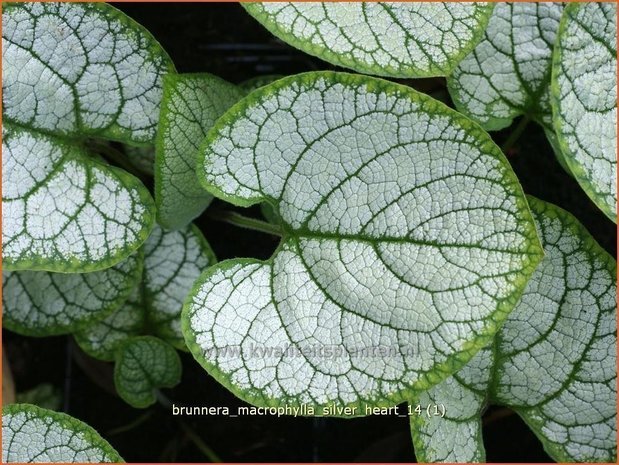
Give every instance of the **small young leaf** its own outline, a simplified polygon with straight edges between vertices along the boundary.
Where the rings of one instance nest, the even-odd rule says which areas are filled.
[[[617,32],[617,7],[615,3],[572,3],[566,7],[561,23],[553,56],[552,85],[552,100],[555,131],[566,162],[577,181],[593,201],[612,221],[616,222],[617,185],[617,130],[617,52],[616,48]]]
[[[134,287],[139,283],[142,273],[143,254],[137,252],[118,264],[104,270],[88,273],[58,273],[34,271],[3,272],[3,291],[2,295],[3,311],[3,326],[18,333],[30,336],[47,336],[70,333],[86,326],[116,310],[127,298]]]
[[[54,137],[31,132],[4,122],[2,149],[2,183],[4,187],[2,194],[3,220],[2,237],[4,270],[35,270],[69,272],[85,272],[101,270],[117,264],[139,247],[149,234],[153,224],[153,201],[147,189],[135,178],[124,171],[96,161],[81,147]]]
[[[458,110],[470,116],[488,130],[496,130],[509,126],[516,116],[525,115],[548,128],[552,127],[552,111],[550,103],[550,83],[552,50],[563,9],[562,3],[515,3],[499,2],[494,9],[483,39],[470,54],[463,59],[448,79],[448,88]]]
[[[363,73],[395,77],[447,76],[461,59],[468,54],[482,37],[493,7],[491,3],[478,2],[470,3],[453,3],[437,2],[433,3],[315,2],[306,3],[302,2],[276,3],[265,2],[261,3],[242,3],[245,9],[271,32],[279,38],[291,45],[335,65],[342,66]]]
[[[183,336],[180,326],[180,315],[183,302],[193,283],[203,270],[217,261],[214,254],[198,228],[192,225],[177,231],[167,231],[157,226],[142,248],[145,255],[142,282],[135,287],[134,291],[126,303],[114,313],[101,321],[86,328],[76,334],[76,340],[82,349],[93,357],[104,360],[113,360],[116,349],[119,343],[131,337],[145,333],[155,335],[181,350],[186,350]]]
[[[3,9],[2,39],[3,53],[3,122],[13,122],[33,129],[65,136],[88,135],[93,137],[139,143],[148,143],[154,139],[162,90],[162,75],[173,70],[173,65],[165,52],[148,31],[113,7],[104,3],[39,3],[26,2],[6,4]]]
[[[197,153],[200,143],[217,118],[245,94],[241,89],[215,76],[206,73],[184,75],[172,74],[165,76],[161,115],[156,143],[155,180],[155,198],[158,210],[158,222],[166,228],[177,229],[185,226],[202,213],[212,199],[211,195],[204,191],[199,184],[195,174]]]
[[[253,92],[225,114],[207,136],[198,174],[205,187],[215,195],[243,207],[268,200],[282,220],[283,241],[269,261],[230,260],[210,268],[202,275],[185,303],[182,330],[193,356],[218,380],[242,398],[257,405],[289,404],[386,405],[406,399],[408,393],[428,388],[454,371],[489,341],[518,298],[542,253],[522,190],[502,153],[476,124],[438,102],[405,86],[369,77],[321,71],[286,78]],[[390,357],[371,356],[376,347],[389,351]],[[338,352],[332,357],[321,355],[325,347]]]
[[[94,429],[82,422],[68,415],[26,404],[11,404],[2,409],[2,463],[9,463],[48,462],[65,463],[100,463],[104,462],[113,463],[124,462],[118,454]]]
[[[540,439],[549,455],[559,462],[616,462],[616,263],[570,214],[552,205],[530,197],[529,201],[537,223],[546,255],[529,282],[520,302],[509,316],[490,349],[480,353],[462,370],[424,395],[421,402],[449,403],[447,416],[455,420],[412,418],[411,424],[417,457],[421,461],[467,461],[484,458],[479,453],[471,454],[475,449],[483,454],[483,445],[479,436],[479,417],[483,399],[514,408]],[[461,434],[462,420],[475,428],[475,434]],[[467,404],[466,420],[460,412],[448,413],[462,404]],[[457,444],[439,441],[450,437],[457,438]]]
[[[132,338],[122,342],[117,349],[116,362],[114,372],[114,379],[116,388],[121,398],[134,407],[139,408],[145,408],[156,402],[155,390],[161,387],[171,388],[180,382],[182,368],[180,359],[175,349],[164,341],[152,336],[141,336]]]

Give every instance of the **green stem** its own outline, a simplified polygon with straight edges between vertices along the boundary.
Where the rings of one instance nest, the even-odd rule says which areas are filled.
[[[199,437],[197,433],[180,418],[176,418],[176,419],[186,435],[205,456],[212,462],[222,463],[222,461],[216,453]],[[169,398],[158,389],[155,392],[158,403],[166,409],[171,410],[173,403]]]
[[[515,143],[520,137],[530,122],[530,118],[526,115],[522,117],[522,118],[514,130],[509,136],[500,149],[505,153],[512,148]]]
[[[182,429],[183,429],[187,436],[194,444],[211,462],[218,463],[222,462],[221,458],[188,426],[185,422],[179,419],[178,421]]]
[[[127,424],[113,429],[107,432],[107,436],[112,436],[120,434],[131,430],[139,426],[146,421],[155,413],[151,410],[149,410],[135,419],[135,420]]]
[[[225,222],[239,227],[261,232],[277,236],[282,236],[281,228],[277,226],[258,219],[247,217],[232,211],[213,211],[208,213],[209,217],[217,221]]]

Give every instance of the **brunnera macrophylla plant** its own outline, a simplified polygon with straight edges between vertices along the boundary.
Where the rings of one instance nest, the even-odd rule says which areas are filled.
[[[119,397],[135,408],[147,408],[158,400],[158,390],[178,384],[182,368],[177,350],[189,351],[211,376],[242,399],[256,406],[303,407],[317,415],[351,416],[366,415],[365,407],[390,407],[402,402],[446,405],[444,418],[410,415],[412,439],[418,461],[485,461],[480,418],[490,403],[510,407],[521,416],[556,461],[616,461],[616,263],[566,210],[526,195],[505,156],[487,132],[517,124],[515,137],[530,119],[542,126],[560,162],[604,214],[616,220],[616,6],[612,4],[506,3],[433,3],[249,3],[242,6],[278,38],[326,61],[361,74],[324,71],[288,76],[259,76],[236,86],[208,73],[177,74],[169,56],[145,29],[108,4],[10,3],[3,7],[3,322],[6,329],[28,336],[72,335],[81,349],[93,358],[114,363],[114,380]],[[3,461],[119,462],[123,459],[93,429],[66,415],[26,404],[14,404],[3,409]],[[268,261],[242,257],[218,262],[201,230],[193,224],[215,198],[242,208],[259,203],[269,223],[235,214],[235,224],[281,236],[279,246]],[[455,109],[409,87],[385,78],[445,76]],[[140,180],[153,176],[153,195]],[[334,357],[310,348],[331,348]],[[375,348],[387,349],[388,355],[376,356]]]

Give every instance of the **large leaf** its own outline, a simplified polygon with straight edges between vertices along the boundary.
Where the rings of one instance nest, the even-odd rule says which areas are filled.
[[[26,404],[13,404],[4,407],[2,413],[2,463],[9,463],[48,462],[61,463],[94,463],[109,462],[116,463],[124,461],[118,454],[94,429],[82,422],[68,415]]]
[[[199,145],[218,117],[244,95],[243,90],[238,87],[212,75],[205,73],[183,75],[171,74],[164,77],[164,93],[159,130],[156,145],[155,180],[155,197],[158,209],[158,222],[165,227],[176,229],[185,226],[202,213],[213,197],[203,190],[196,177],[196,161]]]
[[[554,124],[560,147],[566,162],[574,176],[592,200],[612,221],[616,222],[617,186],[617,54],[616,45],[617,37],[617,4],[592,2],[588,3],[575,3],[566,7],[562,20],[553,57],[552,84],[552,102],[554,113]]]
[[[145,408],[156,402],[155,390],[161,387],[174,387],[180,380],[182,367],[180,359],[175,349],[170,345],[160,339],[150,336],[140,336],[131,338],[121,343],[117,352],[114,373],[115,386],[121,398],[134,407],[139,408]]]
[[[3,208],[2,226],[3,264],[6,270],[19,270],[78,271],[83,272],[100,270],[114,265],[132,253],[146,239],[153,225],[153,202],[148,192],[138,180],[122,170],[94,160],[81,146],[4,123],[2,148]]]
[[[616,263],[571,215],[555,206],[530,197],[530,204],[539,229],[546,255],[529,282],[520,302],[507,319],[493,345],[476,356],[463,370],[421,396],[420,403],[442,402],[446,405],[446,418],[413,417],[411,423],[417,458],[421,461],[467,462],[483,459],[480,422],[481,411],[489,402],[513,407],[542,441],[547,452],[556,460],[562,462],[616,462]]]
[[[457,108],[477,121],[487,130],[496,130],[510,125],[515,117],[523,115],[535,120],[548,129],[552,129],[552,111],[550,103],[550,83],[552,52],[563,8],[563,4],[546,2],[538,3],[519,2],[515,3],[499,2],[494,9],[483,39],[468,56],[463,59],[448,79],[448,88]]]
[[[6,269],[88,272],[110,267],[130,255],[146,238],[152,226],[153,202],[148,192],[137,180],[123,172],[92,161],[95,157],[81,146],[87,137],[112,139],[134,144],[146,144],[153,141],[159,112],[162,74],[174,68],[169,58],[148,32],[111,6],[104,4],[72,3],[30,3],[8,3],[3,10],[2,46],[4,139],[3,144],[3,256]]]
[[[192,225],[177,231],[168,231],[156,226],[142,248],[145,256],[143,277],[127,301],[116,311],[104,319],[81,330],[75,336],[78,343],[84,351],[96,358],[104,360],[113,360],[119,343],[131,337],[142,334],[151,334],[159,337],[179,349],[186,349],[180,326],[180,315],[183,302],[193,283],[203,270],[214,263],[216,259],[210,247],[197,227]]]
[[[3,290],[2,294],[3,314],[2,323],[4,327],[21,334],[32,336],[46,336],[70,333],[91,324],[117,309],[128,297],[132,289],[137,286],[141,278],[143,257],[141,253],[135,253],[125,260],[110,268],[90,273],[58,273],[34,271],[3,272]]]
[[[199,175],[205,187],[215,195],[243,207],[267,200],[282,220],[283,241],[270,260],[228,260],[208,269],[198,280],[183,310],[183,330],[190,350],[207,371],[242,398],[255,404],[386,405],[406,399],[410,392],[426,388],[449,375],[488,342],[518,298],[542,253],[523,193],[503,154],[478,126],[442,104],[407,87],[372,78],[339,73],[321,72],[289,77],[253,92],[227,112],[208,134]]]
[[[275,35],[289,44],[330,63],[364,73],[396,77],[442,76],[449,74],[461,59],[466,56],[482,37],[493,7],[491,3],[477,2],[470,3],[442,2],[429,3],[401,2],[390,3],[360,2],[306,2],[274,3],[242,3],[246,10]]]
[[[111,6],[103,3],[7,3],[3,9],[2,43],[3,47],[3,120],[58,135],[72,136],[81,134],[95,137],[140,143],[154,140],[159,111],[162,75],[173,68],[168,56],[148,31]]]

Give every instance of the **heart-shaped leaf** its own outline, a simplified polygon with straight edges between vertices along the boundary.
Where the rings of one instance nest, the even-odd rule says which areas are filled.
[[[448,88],[456,106],[459,110],[477,121],[487,130],[495,130],[509,126],[515,117],[525,115],[552,131],[552,111],[550,103],[550,83],[552,52],[563,8],[561,3],[544,2],[536,3],[519,2],[515,3],[499,2],[494,9],[483,39],[458,65],[448,80]]]
[[[6,270],[40,270],[70,272],[84,272],[100,270],[114,265],[132,253],[146,239],[153,225],[153,201],[148,192],[138,180],[124,171],[96,161],[80,146],[50,136],[32,132],[4,123],[2,153],[3,177],[3,264]]]
[[[487,343],[516,302],[542,253],[522,190],[501,151],[477,125],[440,103],[409,88],[378,79],[341,73],[321,72],[289,77],[253,92],[225,114],[207,136],[199,177],[211,193],[243,207],[268,200],[282,220],[283,240],[271,260],[228,260],[208,269],[195,285],[183,311],[183,331],[191,352],[215,378],[245,400],[255,404],[390,405],[447,377]]]
[[[155,198],[158,210],[158,222],[165,227],[175,229],[185,226],[202,213],[212,199],[211,195],[204,191],[199,184],[195,172],[199,145],[218,117],[243,96],[244,92],[238,87],[210,74],[205,73],[183,75],[171,74],[164,77],[164,92],[159,130],[156,145],[155,180]]]
[[[617,46],[617,7],[614,3],[572,3],[566,7],[561,23],[553,56],[552,85],[552,102],[554,113],[554,125],[560,147],[566,162],[574,176],[591,199],[612,221],[616,222],[617,186]]]
[[[114,8],[106,4],[33,2],[7,4],[3,11],[2,45],[3,91],[3,257],[6,270],[40,270],[70,272],[88,272],[110,267],[130,255],[146,238],[152,226],[154,206],[149,193],[137,180],[121,171],[92,161],[97,156],[84,148],[86,138],[112,139],[132,144],[153,143],[162,91],[161,85],[162,75],[174,68],[167,55],[147,31]]]
[[[490,348],[484,350],[455,375],[421,396],[421,404],[440,402],[446,406],[446,418],[412,417],[411,423],[416,453],[419,461],[465,462],[483,460],[484,452],[481,437],[480,414],[488,402],[512,407],[522,417],[544,444],[545,450],[558,462],[616,462],[616,261],[599,246],[577,220],[562,209],[531,197],[529,201],[536,220],[546,255],[529,282],[520,302],[509,316]]]
[[[9,463],[50,462],[59,463],[96,463],[109,462],[113,463],[124,462],[118,454],[94,429],[82,422],[68,415],[27,404],[13,404],[3,407],[2,413],[2,463]]]
[[[364,2],[266,2],[242,4],[248,12],[276,36],[291,45],[335,65],[346,67],[362,73],[396,77],[444,76],[449,74],[461,59],[467,55],[482,37],[493,7],[491,3],[478,2],[466,3]]]
[[[28,271],[3,272],[3,290],[2,294],[3,312],[2,322],[4,327],[21,334],[32,336],[48,336],[73,332],[98,320],[117,309],[128,297],[134,287],[138,285],[142,274],[142,266],[143,258],[141,253],[136,253],[120,263],[104,270],[88,273],[60,273]]]
[[[145,408],[156,402],[155,390],[161,387],[174,387],[180,380],[182,367],[180,359],[175,349],[170,345],[160,339],[150,336],[140,336],[131,338],[121,343],[118,347],[114,372],[114,379],[116,388],[121,398],[134,407],[139,408]]]
[[[147,333],[157,336],[179,349],[186,350],[180,326],[180,315],[183,302],[193,283],[204,269],[216,262],[214,254],[198,228],[192,225],[177,231],[167,231],[157,226],[142,248],[144,255],[144,269],[142,279],[124,305],[106,318],[87,327],[75,334],[76,340],[82,349],[93,357],[104,360],[113,360],[119,343],[133,336]]]

